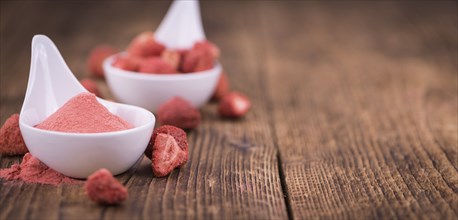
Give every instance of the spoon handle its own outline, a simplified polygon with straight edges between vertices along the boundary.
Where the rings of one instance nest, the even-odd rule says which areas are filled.
[[[75,77],[65,62],[54,43],[46,35],[34,35],[32,42],[32,48],[31,63],[28,84],[24,102],[21,111],[21,115],[27,109],[33,109],[40,117],[49,115],[59,108],[59,103],[64,103],[72,97],[86,90],[84,89]]]
[[[199,0],[186,1],[174,0],[166,15],[155,32],[155,38],[169,48],[176,49],[184,49],[191,48],[195,42],[206,39],[203,29],[199,5]]]

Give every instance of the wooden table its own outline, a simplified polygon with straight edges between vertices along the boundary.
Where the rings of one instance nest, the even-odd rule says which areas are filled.
[[[115,207],[98,206],[86,198],[80,186],[55,186],[27,184],[12,184],[0,179],[0,219],[132,219],[151,218],[176,219],[290,219],[331,218],[362,219],[456,219],[458,214],[457,45],[457,3],[452,1],[428,2],[296,2],[267,1],[235,2],[202,2],[203,19],[207,37],[219,45],[223,53],[221,60],[228,74],[233,89],[246,93],[253,101],[253,109],[245,119],[235,121],[219,119],[215,103],[202,107],[203,123],[187,135],[190,145],[189,163],[166,178],[153,178],[149,160],[145,158],[129,171],[117,178],[129,188],[130,197],[123,205]],[[170,3],[149,1],[127,2],[24,1],[12,2],[1,1],[0,58],[1,88],[1,123],[21,108],[28,77],[31,39],[34,34],[44,33],[54,40],[70,67],[80,79],[86,76],[85,60],[90,50],[100,43],[107,43],[122,49],[138,32],[155,29]],[[0,157],[2,169],[20,161],[21,157]],[[104,81],[98,81],[106,97],[112,97]]]

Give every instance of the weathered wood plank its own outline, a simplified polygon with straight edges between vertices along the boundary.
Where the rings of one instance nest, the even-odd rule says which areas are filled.
[[[264,3],[259,10],[265,44],[265,59],[268,88],[272,104],[275,133],[287,188],[288,201],[295,219],[343,217],[353,219],[382,218],[399,218],[452,219],[457,217],[458,210],[457,135],[457,63],[456,2],[428,3],[368,3],[360,2],[352,4],[334,2],[325,4],[310,2],[298,2],[285,4],[278,2]]]
[[[455,218],[458,212],[457,87],[456,2],[429,3],[361,2],[326,3],[308,2],[216,3],[204,2],[202,10],[208,37],[220,45],[223,52],[222,60],[230,76],[233,88],[247,93],[253,99],[254,109],[245,120],[233,122],[218,120],[214,104],[203,108],[203,124],[189,135],[191,148],[190,163],[167,178],[153,178],[147,158],[117,179],[129,186],[130,198],[122,207],[100,207],[87,200],[80,186],[49,187],[26,184],[15,186],[0,180],[0,205],[0,219],[46,218],[89,219],[189,218],[287,218],[287,204],[290,217],[299,218]],[[36,33],[48,34],[56,42],[71,68],[79,78],[86,76],[85,59],[90,49],[103,41],[121,49],[138,32],[154,28],[167,8],[168,2],[117,2],[108,5],[101,2],[76,3],[78,2],[2,2],[0,9],[0,122],[4,122],[9,115],[20,110],[28,74],[31,37]],[[4,158],[0,159],[0,167],[7,167],[21,158]],[[287,192],[286,205],[283,199],[280,177]],[[104,82],[99,81],[105,96],[111,97]],[[277,149],[280,150],[281,170],[277,166]]]

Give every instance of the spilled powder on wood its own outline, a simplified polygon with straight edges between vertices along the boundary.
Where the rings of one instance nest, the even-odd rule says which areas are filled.
[[[75,184],[82,183],[81,181],[68,177],[50,168],[43,163],[37,158],[33,156],[29,153],[25,154],[21,163],[12,165],[10,168],[0,170],[0,178],[8,180],[19,180],[23,181],[27,183],[37,183],[53,185],[59,185],[63,183],[71,184]]]

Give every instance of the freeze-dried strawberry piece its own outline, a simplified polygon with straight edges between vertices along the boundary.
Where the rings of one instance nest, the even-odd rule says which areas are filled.
[[[193,72],[196,66],[200,55],[198,51],[197,53],[190,50],[191,51],[185,51],[183,55],[183,59],[182,64],[180,69],[185,73],[188,73]]]
[[[166,176],[172,172],[176,168],[181,166],[186,163],[188,156],[187,150],[180,148],[180,147],[175,139],[172,135],[162,133],[158,133],[156,137],[154,143],[152,155],[152,168],[154,175],[158,177],[162,177]]]
[[[112,174],[108,170],[103,168],[104,169],[100,169],[89,176],[84,186],[86,194],[90,199],[100,204],[113,205],[118,204],[122,202],[128,197],[128,193],[126,188],[114,178]]]
[[[215,61],[215,59],[211,57],[211,54],[207,51],[203,52],[202,53],[195,67],[193,72],[198,72],[207,70],[212,69]]]
[[[28,150],[26,146],[20,131],[19,124],[19,114],[13,114],[8,118],[0,129],[0,155],[22,155],[28,152]]]
[[[207,70],[213,68],[214,61],[215,61],[210,51],[208,50],[197,50],[193,49],[185,53],[183,60],[182,68],[183,72],[187,73],[192,72],[197,72]]]
[[[130,44],[127,49],[127,51],[130,55],[135,56],[141,57],[160,56],[162,52],[165,48],[165,46],[155,40],[153,32],[143,32],[135,37]]]
[[[100,45],[102,46],[98,46],[92,50],[88,58],[87,63],[87,67],[90,73],[94,76],[104,78],[103,62],[106,58],[116,53],[118,51],[117,50],[107,45]]]
[[[186,134],[182,129],[169,125],[165,125],[158,128],[154,131],[150,142],[145,151],[145,155],[152,160],[152,166],[153,172],[155,176],[162,177],[167,175],[174,169],[183,165],[187,162],[188,156],[188,144]]]
[[[141,62],[142,62],[142,58],[132,56],[127,54],[128,55],[118,56],[114,59],[113,66],[124,70],[131,71],[137,71],[139,67]]]
[[[98,88],[96,83],[92,80],[87,78],[85,79],[80,80],[81,85],[87,90],[92,93],[99,97],[101,97],[101,94]]]
[[[163,133],[171,135],[174,137],[181,149],[186,149],[187,152],[188,146],[188,141],[187,143],[186,133],[181,129],[177,127],[169,125],[163,125],[154,130],[153,134],[147,147],[145,151],[145,155],[150,159],[152,159],[152,153],[155,139],[158,133]]]
[[[209,51],[212,56],[213,59],[218,59],[220,55],[220,50],[216,45],[211,42],[207,40],[203,40],[205,41],[200,41],[194,44],[193,49],[194,50],[205,50]]]
[[[181,61],[181,54],[179,51],[169,50],[168,51],[167,49],[162,52],[161,57],[163,60],[173,67],[173,68],[178,69],[179,65]]]
[[[198,109],[192,106],[192,104],[180,97],[174,97],[169,100],[161,105],[157,111],[157,118],[161,125],[172,125],[184,129],[192,129],[197,127],[200,123],[201,115]]]
[[[220,102],[218,109],[220,116],[224,117],[235,118],[243,117],[249,110],[251,108],[251,104],[248,98],[244,95],[240,93],[236,92],[231,92],[231,93],[224,95]]]
[[[216,59],[219,57],[220,53],[219,49],[211,42],[205,40],[195,43],[192,49],[184,53],[181,69],[184,73],[194,72],[198,72],[208,70],[212,68]]]
[[[222,72],[219,78],[218,83],[214,91],[212,98],[214,100],[219,100],[225,95],[228,93],[229,93],[229,89],[230,87],[228,78],[226,73],[224,72]]]
[[[176,72],[178,71],[169,64],[162,59],[158,57],[153,57],[145,59],[141,62],[139,68],[139,72],[144,73],[166,74],[178,73]]]

